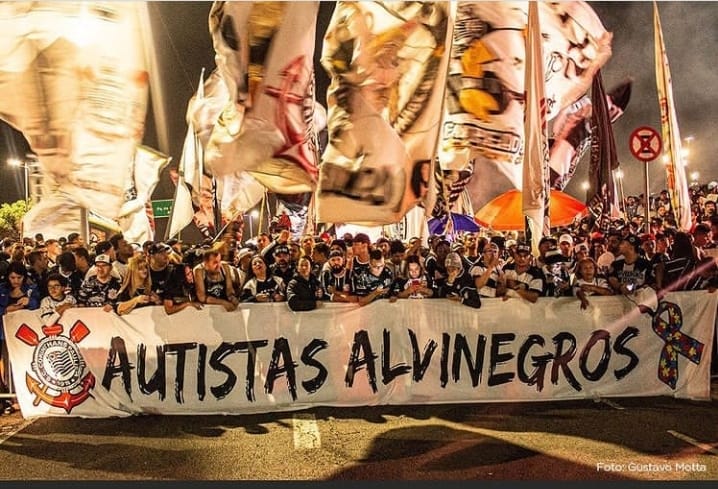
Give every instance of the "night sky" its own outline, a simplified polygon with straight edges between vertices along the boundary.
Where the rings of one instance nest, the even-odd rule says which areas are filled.
[[[712,162],[712,155],[718,154],[716,86],[718,88],[718,71],[714,66],[718,53],[718,2],[659,2],[659,10],[673,82],[673,92],[682,137],[692,136],[687,173],[699,171],[701,181],[718,180],[718,167]],[[629,76],[634,79],[632,99],[625,114],[613,126],[622,169],[625,173],[624,188],[626,195],[643,193],[643,165],[632,157],[628,149],[628,139],[632,130],[643,125],[649,125],[660,131],[660,119],[655,80],[652,2],[590,2],[608,30],[614,33],[612,56],[602,70],[605,88],[609,90]],[[150,2],[150,15],[153,24],[156,54],[160,62],[170,145],[167,150],[177,165],[186,128],[184,120],[187,102],[195,90],[202,67],[209,73],[215,66],[207,19],[212,2]],[[3,123],[0,128],[0,203],[22,198],[22,171],[3,164],[9,157],[24,155],[27,149],[25,140]],[[660,161],[649,163],[649,178],[652,194],[665,187],[665,172]],[[579,186],[586,178],[588,159],[586,154],[566,191],[582,200],[584,196]],[[149,113],[144,144],[159,149],[153,116]],[[152,198],[171,198],[173,192],[166,171]],[[323,17],[318,27],[323,30],[333,6],[328,2],[322,6]],[[326,77],[319,67],[317,84],[319,89],[326,84]]]

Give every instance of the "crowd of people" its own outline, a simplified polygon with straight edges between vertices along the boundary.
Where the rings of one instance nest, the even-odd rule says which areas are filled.
[[[280,226],[244,241],[233,233],[225,233],[216,240],[192,246],[177,240],[130,243],[119,233],[106,240],[86,243],[79,233],[46,239],[41,235],[21,240],[7,238],[0,243],[0,322],[5,314],[22,309],[37,310],[44,324],[54,324],[69,307],[96,307],[121,316],[143,306],[162,306],[169,316],[188,308],[218,305],[231,312],[245,303],[286,302],[289,311],[310,311],[323,301],[354,303],[363,306],[380,299],[389,301],[443,298],[477,309],[487,297],[535,302],[541,297],[575,297],[578,308],[591,308],[591,296],[620,294],[632,298],[642,287],[651,287],[659,298],[668,291],[707,289],[713,291],[718,285],[718,217],[714,200],[704,198],[694,208],[694,224],[690,230],[677,230],[669,202],[659,198],[648,226],[644,225],[640,206],[625,207],[623,219],[584,220],[541,239],[536,255],[521,233],[472,232],[402,240],[383,237],[372,241],[366,233],[293,237],[290,228]],[[0,360],[0,389],[7,391],[6,348],[4,340]],[[10,413],[14,406],[9,403],[3,408]]]

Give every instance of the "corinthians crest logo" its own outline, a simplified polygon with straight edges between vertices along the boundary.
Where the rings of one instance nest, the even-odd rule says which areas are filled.
[[[67,413],[90,397],[90,391],[95,385],[95,378],[91,372],[85,374],[86,364],[77,345],[91,332],[82,321],[76,321],[69,331],[69,336],[62,335],[64,327],[59,324],[41,327],[45,337],[40,339],[35,331],[25,324],[20,325],[15,336],[29,346],[35,347],[31,367],[37,378],[26,372],[26,384],[31,393],[35,394],[33,405],[37,406],[41,402],[64,409]]]

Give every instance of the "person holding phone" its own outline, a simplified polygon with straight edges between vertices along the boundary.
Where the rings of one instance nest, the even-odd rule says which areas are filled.
[[[394,300],[398,298],[420,299],[433,297],[434,293],[429,282],[429,278],[423,268],[418,256],[412,255],[406,258],[407,273],[408,277],[404,282],[400,291],[395,295],[390,298]]]
[[[653,287],[655,282],[652,263],[640,254],[641,248],[641,242],[639,237],[630,233],[618,243],[620,256],[618,259],[614,260],[609,269],[608,277],[608,281],[611,287],[616,293],[628,296],[634,295],[639,288],[647,286]]]

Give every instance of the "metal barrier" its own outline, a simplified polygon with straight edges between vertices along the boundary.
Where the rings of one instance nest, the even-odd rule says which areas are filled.
[[[8,388],[8,393],[0,392],[0,400],[7,399],[16,399],[17,396],[14,387],[13,379],[12,375],[12,371],[6,347],[4,342],[0,347],[4,350],[0,354],[0,361],[5,362],[5,369],[4,374],[7,378],[7,382],[5,382],[5,379],[0,379]]]

